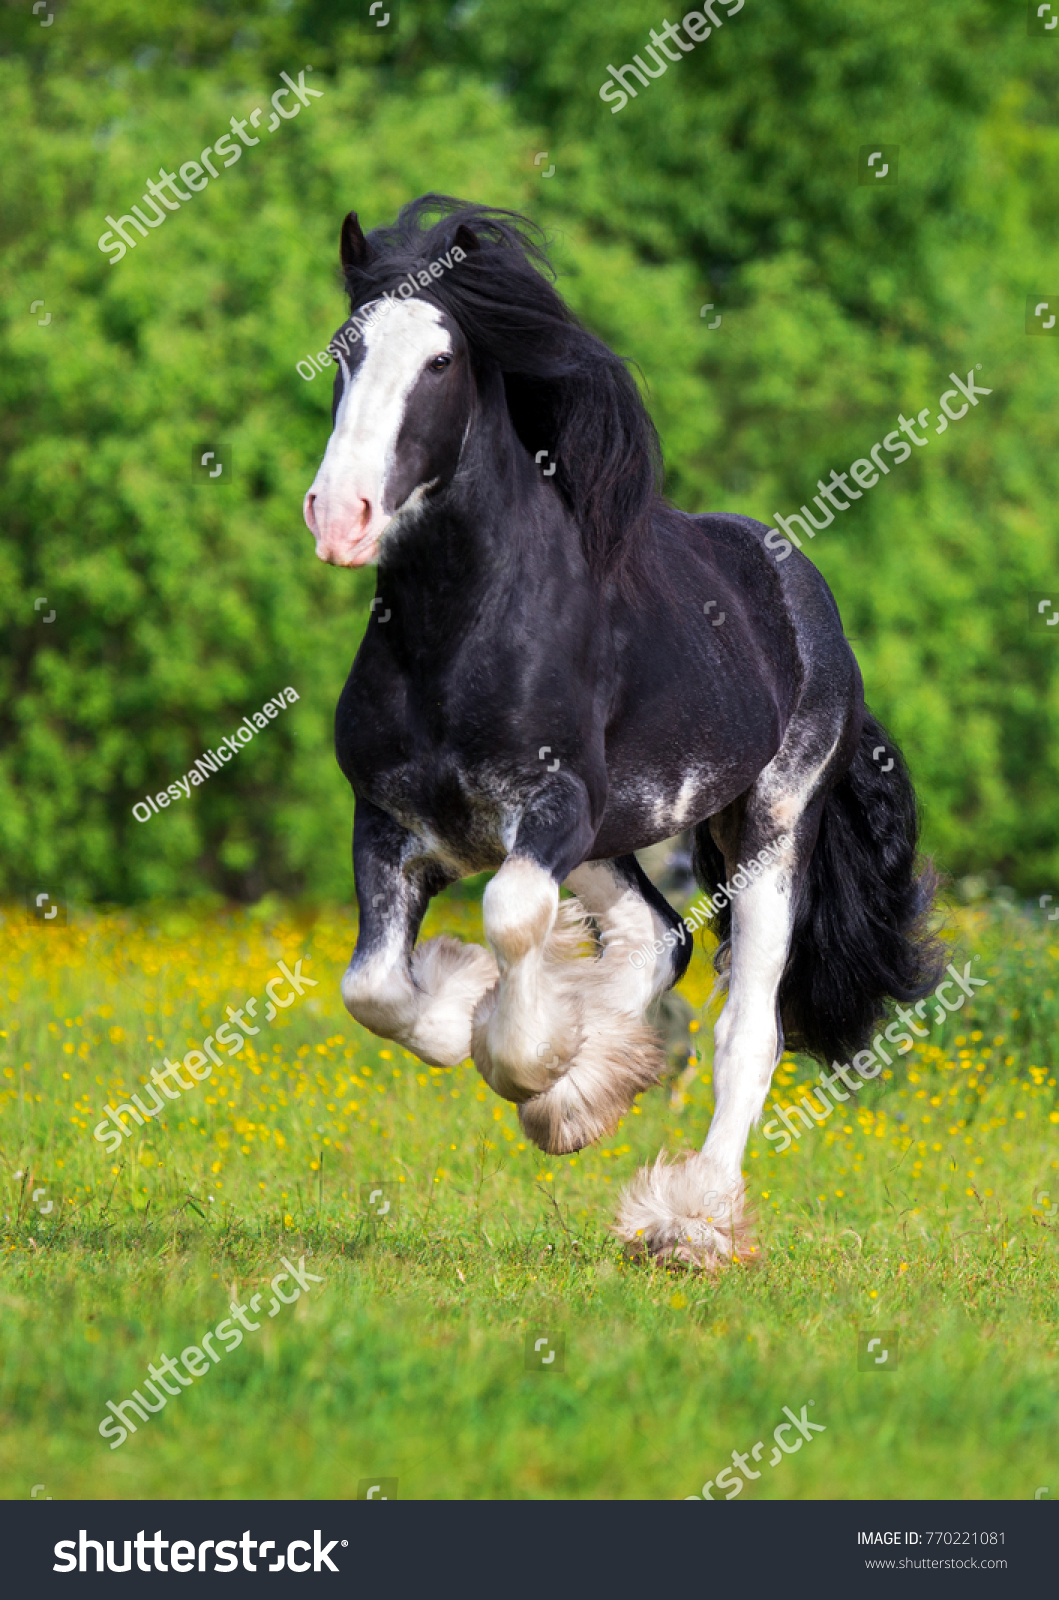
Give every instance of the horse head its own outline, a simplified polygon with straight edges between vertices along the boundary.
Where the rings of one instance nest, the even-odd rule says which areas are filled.
[[[320,559],[339,566],[358,567],[377,560],[382,538],[398,517],[413,511],[431,491],[444,489],[454,475],[473,406],[474,386],[469,346],[454,317],[420,291],[467,254],[457,243],[437,262],[425,262],[407,273],[395,290],[361,304],[337,332],[329,347],[336,363],[331,435],[320,467],[302,507]],[[353,213],[343,223],[341,252],[347,277],[370,259],[370,248]]]

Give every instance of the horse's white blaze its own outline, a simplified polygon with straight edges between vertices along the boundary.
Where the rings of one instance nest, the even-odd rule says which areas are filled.
[[[376,559],[381,539],[397,508],[387,494],[395,462],[396,447],[410,394],[429,361],[438,354],[451,354],[451,340],[438,308],[419,298],[389,303],[361,335],[365,353],[351,380],[347,361],[339,354],[347,380],[324,457],[305,501],[305,519],[317,542],[317,556],[333,564],[358,567]]]

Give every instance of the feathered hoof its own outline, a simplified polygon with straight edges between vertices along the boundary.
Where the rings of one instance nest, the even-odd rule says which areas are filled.
[[[384,1036],[398,1039],[429,1065],[446,1068],[457,1065],[470,1055],[472,1017],[482,994],[495,985],[498,975],[495,959],[486,948],[443,935],[423,942],[413,951],[412,962],[416,1009],[412,1028],[403,1036],[380,1029]]]
[[[575,1056],[564,1066],[552,1086],[519,1104],[519,1120],[528,1137],[549,1154],[571,1154],[613,1131],[640,1093],[659,1082],[665,1070],[665,1056],[653,1031],[640,1023],[608,1017],[605,1024],[586,1034]]]
[[[544,952],[544,969],[552,997],[549,1038],[535,1048],[524,1027],[515,1030],[522,1054],[507,1060],[495,1041],[505,1039],[503,1027],[497,1027],[502,1000],[500,983],[486,993],[476,1007],[472,1027],[472,1055],[480,1074],[496,1093],[518,1105],[519,1118],[527,1137],[549,1154],[571,1154],[613,1131],[640,1093],[662,1081],[667,1062],[656,1031],[621,1008],[623,975],[612,962],[584,955],[586,917],[576,898],[563,903]]]
[[[564,1060],[538,1061],[534,1073],[536,1093],[525,1081],[520,1086],[492,1060],[488,1042],[488,1025],[496,1005],[495,988],[478,1005],[472,1031],[472,1053],[478,1070],[495,1091],[517,1104],[520,1123],[528,1138],[549,1154],[572,1154],[614,1130],[640,1093],[662,1080],[666,1060],[653,1030],[628,1018],[602,1013],[582,1003],[579,1007],[582,1021],[573,1055]]]
[[[671,1164],[663,1151],[652,1166],[642,1168],[623,1193],[614,1232],[625,1244],[627,1253],[635,1259],[656,1261],[671,1267],[694,1267],[711,1273],[731,1264],[758,1264],[762,1253],[753,1238],[752,1219],[748,1213],[742,1179],[734,1190],[715,1174],[700,1152],[686,1152]]]

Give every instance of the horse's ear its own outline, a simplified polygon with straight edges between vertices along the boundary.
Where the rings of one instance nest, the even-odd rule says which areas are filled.
[[[373,253],[371,247],[362,230],[356,212],[351,211],[343,221],[340,238],[340,258],[343,269],[347,272],[363,269],[370,261]]]
[[[477,236],[468,225],[461,223],[457,228],[452,241],[452,248],[460,248],[466,254],[479,250],[480,242]]]

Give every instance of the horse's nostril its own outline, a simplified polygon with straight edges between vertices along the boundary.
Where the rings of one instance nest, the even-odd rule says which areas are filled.
[[[314,535],[318,532],[315,523],[314,510],[315,494],[311,491],[306,494],[303,504],[303,515],[306,525]]]

